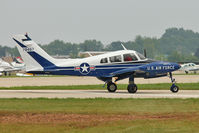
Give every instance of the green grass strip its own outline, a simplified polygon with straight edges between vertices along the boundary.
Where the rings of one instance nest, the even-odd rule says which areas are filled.
[[[91,114],[89,113],[96,114],[118,114],[151,113],[161,113],[182,112],[198,112],[199,110],[199,99],[163,99],[165,98],[159,99],[152,98],[150,99],[113,99],[109,98],[81,99],[68,98],[66,99],[49,99],[45,98],[29,99],[18,99],[15,98],[11,99],[0,99],[0,112],[4,113],[7,112],[14,112],[18,113],[22,112],[57,112],[70,113]]]
[[[0,87],[0,90],[105,90],[106,88],[107,87],[103,88],[103,85],[74,85],[70,86],[30,86],[12,87]],[[158,84],[136,84],[138,85],[138,89],[143,90],[167,90],[171,87],[171,83],[162,83]],[[175,85],[177,85],[179,86],[181,90],[199,90],[199,83],[179,83]],[[122,90],[126,90],[127,86],[127,84],[118,84],[118,89]]]

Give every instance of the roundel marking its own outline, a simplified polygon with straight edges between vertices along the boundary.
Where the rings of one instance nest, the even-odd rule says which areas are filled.
[[[91,71],[90,66],[88,63],[82,63],[80,66],[80,73],[85,74],[85,75],[89,73]]]

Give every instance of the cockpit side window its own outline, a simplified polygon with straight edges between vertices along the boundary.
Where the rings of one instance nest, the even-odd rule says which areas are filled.
[[[110,62],[121,62],[122,60],[121,55],[117,55],[119,56],[115,56],[109,57]]]
[[[138,55],[141,60],[142,60],[146,59],[143,55],[137,52],[135,53]]]
[[[128,53],[130,54],[125,54],[123,55],[124,59],[124,61],[134,61],[138,60],[136,56],[132,53]]]
[[[108,63],[108,59],[106,58],[102,58],[100,62],[101,63]]]

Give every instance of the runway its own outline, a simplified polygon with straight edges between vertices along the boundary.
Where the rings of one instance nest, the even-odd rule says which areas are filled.
[[[0,90],[0,98],[199,98],[199,90],[181,90],[177,93],[173,93],[169,91],[171,90],[138,90],[138,92],[134,94],[131,94],[126,91],[128,90],[119,90],[115,93],[110,93],[106,91],[108,90]]]

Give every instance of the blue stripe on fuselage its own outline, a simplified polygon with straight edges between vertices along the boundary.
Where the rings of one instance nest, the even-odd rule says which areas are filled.
[[[76,67],[57,67],[57,66],[52,68],[46,69],[44,69],[43,73],[42,71],[38,72],[29,72],[31,73],[40,74],[44,74],[61,75],[66,75],[83,76],[89,76],[104,77],[108,76],[110,73],[121,70],[127,68],[132,67],[136,67],[142,65],[146,65],[144,64],[126,64],[122,65],[120,64],[118,65],[105,65],[95,66],[95,70],[93,71],[91,71],[86,75],[81,74],[80,71],[76,71],[74,68]]]
[[[82,72],[78,71],[74,71],[74,69],[70,69],[66,70],[65,68],[65,70],[61,69],[57,70],[58,69],[53,70],[55,69],[46,69],[43,71],[37,71],[39,72],[33,71],[28,72],[30,73],[41,74],[45,74],[60,75],[65,75],[80,76],[92,76],[101,77],[105,77],[111,73],[115,71],[122,70],[118,68],[116,69],[102,69],[104,70],[96,69],[95,71],[91,71],[86,75],[80,73]]]
[[[122,69],[130,67],[134,67],[142,65],[146,65],[144,64],[130,64],[132,65],[128,64],[120,65],[122,64],[118,65],[103,65],[95,66],[95,69],[101,70],[106,69]],[[48,68],[52,70],[52,71],[59,70],[72,70],[73,68],[73,71],[75,66],[73,67],[74,66],[68,67],[60,67],[56,66],[54,67]]]

